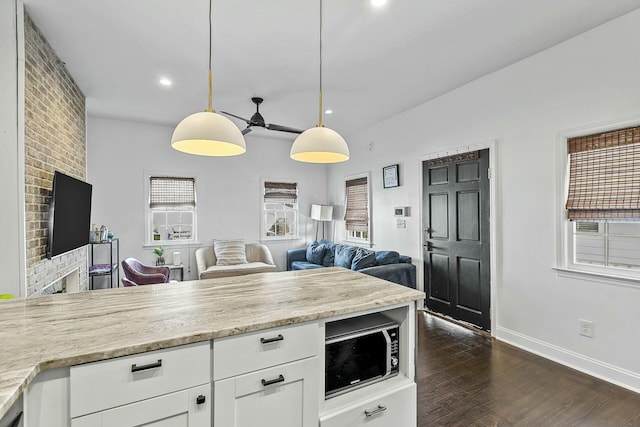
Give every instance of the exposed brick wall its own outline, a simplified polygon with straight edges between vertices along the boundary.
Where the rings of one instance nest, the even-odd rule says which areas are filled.
[[[88,281],[87,274],[87,249],[83,248],[50,260],[46,258],[48,210],[51,193],[53,175],[55,169],[79,179],[86,179],[86,142],[85,97],[54,51],[25,12],[24,35],[25,61],[25,192],[27,295],[39,293],[43,288],[75,268],[80,271],[80,289],[86,289]]]

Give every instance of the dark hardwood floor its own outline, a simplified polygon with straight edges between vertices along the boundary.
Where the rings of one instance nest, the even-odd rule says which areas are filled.
[[[511,346],[423,312],[418,313],[418,350],[417,373],[418,395],[418,426],[598,426],[640,426],[640,395]]]

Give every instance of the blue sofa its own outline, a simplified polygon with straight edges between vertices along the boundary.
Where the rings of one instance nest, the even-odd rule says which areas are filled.
[[[365,248],[336,243],[327,240],[313,241],[308,247],[288,250],[286,254],[286,261],[287,271],[313,269],[337,266],[350,269],[416,289],[416,268],[411,262],[411,257],[401,255],[394,251],[373,251]]]

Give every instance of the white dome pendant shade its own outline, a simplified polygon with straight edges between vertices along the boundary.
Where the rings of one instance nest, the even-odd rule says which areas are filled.
[[[174,130],[171,141],[171,145],[175,150],[191,154],[206,156],[233,156],[242,154],[246,152],[246,143],[240,129],[229,119],[215,112],[212,107],[212,69],[211,65],[212,47],[212,0],[209,0],[209,52],[208,85],[208,105],[205,111],[192,114],[181,121]]]
[[[174,130],[171,142],[173,149],[186,153],[207,156],[233,156],[242,154],[246,152],[246,146],[244,138],[239,128],[229,119],[213,111],[193,113],[181,121]]]
[[[342,136],[337,132],[329,128],[324,127],[322,120],[323,116],[322,97],[322,0],[320,0],[320,37],[319,50],[320,62],[319,85],[320,89],[319,96],[319,105],[318,124],[313,128],[308,129],[298,136],[291,147],[290,156],[293,160],[311,163],[336,163],[343,162],[349,159],[350,155],[348,145]]]
[[[297,137],[292,146],[290,154],[291,158],[298,161],[313,163],[336,163],[348,160],[350,155],[348,147],[346,142],[339,133],[329,128],[321,126],[308,129]]]

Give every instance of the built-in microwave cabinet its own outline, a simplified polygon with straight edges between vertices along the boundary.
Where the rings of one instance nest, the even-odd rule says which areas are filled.
[[[351,427],[364,426],[368,427],[397,426],[407,427],[416,426],[416,406],[417,396],[415,380],[415,364],[416,314],[414,302],[404,305],[379,311],[394,321],[399,325],[400,341],[399,374],[383,381],[375,383],[326,399],[324,395],[324,381],[321,385],[320,414],[320,427]],[[322,331],[326,328],[326,322],[339,321],[353,317],[358,317],[352,314],[328,319],[320,324]],[[321,373],[323,379],[325,361],[323,352],[320,357]],[[357,316],[377,312],[373,310],[361,313]]]

